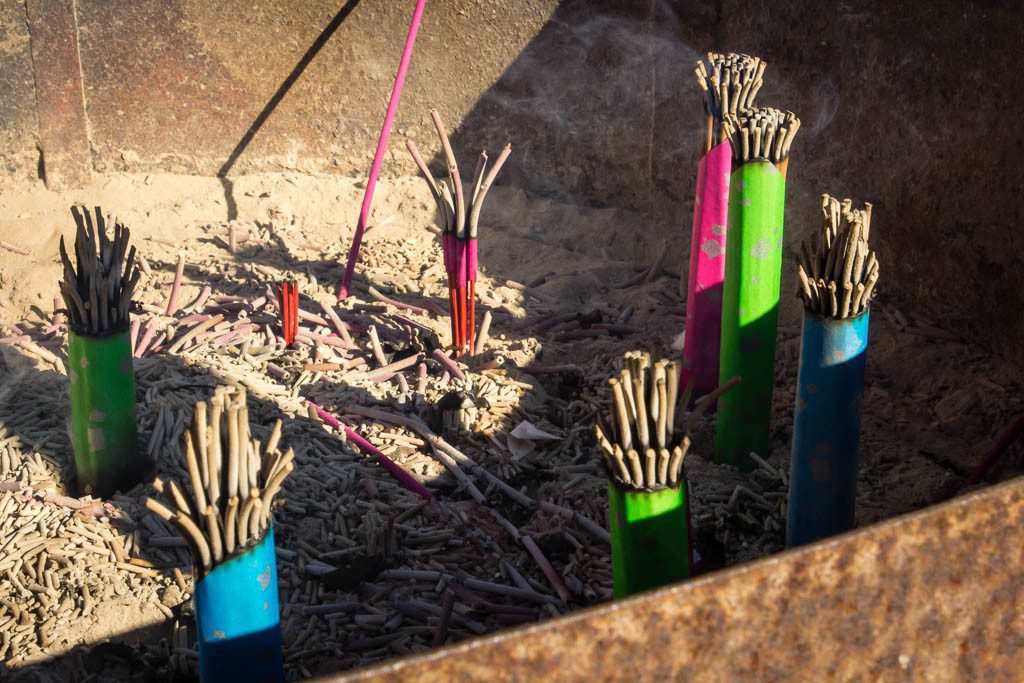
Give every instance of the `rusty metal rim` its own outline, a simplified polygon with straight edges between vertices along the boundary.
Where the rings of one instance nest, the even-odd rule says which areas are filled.
[[[564,680],[636,678],[674,680],[698,674],[713,679],[748,677],[779,681],[796,672],[845,678],[899,673],[929,677],[1013,678],[1024,668],[1018,656],[1024,652],[1024,629],[1006,627],[1008,620],[1024,621],[1024,554],[1016,540],[1024,517],[1024,477],[948,502],[651,593],[578,611],[549,622],[502,631],[423,655],[404,658],[369,669],[321,677],[321,681],[472,680],[537,680],[554,677]]]

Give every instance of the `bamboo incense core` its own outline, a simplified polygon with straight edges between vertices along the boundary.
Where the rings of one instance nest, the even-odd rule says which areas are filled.
[[[174,523],[192,551],[196,567],[204,574],[239,551],[259,543],[271,524],[272,503],[284,480],[294,467],[294,453],[290,448],[284,453],[280,448],[281,420],[277,421],[265,447],[251,436],[245,390],[240,388],[217,387],[208,410],[206,403],[198,403],[189,429],[184,436],[183,452],[190,483],[187,492],[173,480],[157,485],[162,495],[169,493],[174,504],[150,498],[146,500],[147,509],[166,520]]]
[[[797,262],[799,279],[798,295],[802,298],[807,311],[827,318],[842,319],[857,317],[867,310],[874,295],[879,273],[879,264],[875,253],[869,246],[872,204],[866,203],[862,209],[854,209],[852,199],[838,199],[825,193],[822,198],[822,227],[802,242]]]

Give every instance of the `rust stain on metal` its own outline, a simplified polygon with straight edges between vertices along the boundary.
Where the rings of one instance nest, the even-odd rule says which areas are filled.
[[[91,161],[84,101],[74,0],[26,0],[35,83],[40,144],[47,187],[57,190],[78,187],[88,183],[91,177]]]
[[[1024,521],[1024,478],[938,506],[666,589],[573,614],[535,626],[508,631],[388,665],[324,680],[371,682],[430,681],[759,680],[1021,680],[1024,665],[1024,548],[1019,535]]]

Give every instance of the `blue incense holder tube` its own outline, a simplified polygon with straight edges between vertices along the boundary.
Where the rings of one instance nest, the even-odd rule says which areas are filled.
[[[195,610],[198,633],[200,678],[205,683],[222,683],[231,681],[262,682],[284,681],[281,639],[279,621],[278,587],[273,529],[271,525],[261,541],[217,565],[198,581],[195,592]]]
[[[804,314],[795,414],[787,520],[787,547],[795,547],[847,531],[854,526],[855,497],[862,402],[870,310],[857,317],[837,320],[810,313]]]

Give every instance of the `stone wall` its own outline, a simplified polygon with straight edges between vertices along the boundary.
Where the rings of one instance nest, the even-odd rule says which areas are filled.
[[[428,4],[384,173],[410,173],[401,141],[407,136],[434,150],[427,109],[436,105],[450,124],[461,156],[511,140],[516,149],[502,182],[576,202],[641,210],[651,216],[650,252],[668,238],[678,252],[687,247],[701,110],[691,70],[698,55],[710,49],[752,51],[770,63],[760,103],[795,110],[805,122],[793,148],[787,208],[787,244],[791,249],[816,221],[822,191],[873,200],[885,291],[939,323],[1024,361],[1017,339],[1024,330],[1024,317],[1016,314],[1024,289],[1024,239],[1017,235],[1024,141],[1020,127],[1005,123],[1020,108],[1024,73],[1014,64],[1024,33],[1024,15],[1014,2],[792,1],[753,4],[732,0],[449,0]],[[208,174],[282,170],[362,176],[369,165],[414,1],[223,0],[76,0],[89,149],[93,170]],[[0,162],[8,178],[23,179],[39,174],[38,127],[26,6],[21,0],[0,0]]]

